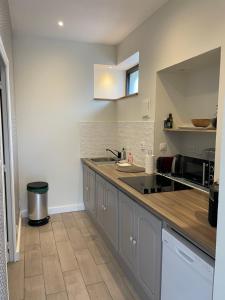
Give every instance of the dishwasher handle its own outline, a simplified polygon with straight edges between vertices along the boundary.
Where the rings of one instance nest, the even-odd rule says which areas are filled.
[[[182,250],[180,248],[176,247],[176,252],[179,256],[179,257],[185,261],[190,264],[193,264],[195,261],[195,259],[190,256],[190,255],[186,253]]]

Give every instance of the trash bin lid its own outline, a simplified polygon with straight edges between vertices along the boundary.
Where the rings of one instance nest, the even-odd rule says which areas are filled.
[[[48,183],[44,182],[32,182],[28,184],[27,185],[27,190],[33,191],[43,189],[48,189]]]

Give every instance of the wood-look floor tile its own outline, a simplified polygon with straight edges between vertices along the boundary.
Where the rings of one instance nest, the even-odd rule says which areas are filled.
[[[77,226],[81,232],[83,236],[90,236],[91,234],[88,229],[87,224],[86,226],[85,219],[83,218],[79,218],[75,219]]]
[[[59,257],[61,265],[62,272],[73,270],[77,269],[78,267],[77,261],[75,256],[74,251],[69,240],[67,241],[57,242],[56,244]]]
[[[104,243],[101,239],[96,239],[94,240],[89,240],[88,243],[88,248],[94,259],[96,264],[109,263],[112,259],[112,255]]]
[[[126,276],[123,276],[123,279],[124,283],[127,287],[131,293],[134,299],[135,300],[141,300],[141,299],[138,295],[131,283]]]
[[[25,252],[25,277],[40,275],[43,273],[42,266],[42,262],[41,251],[39,246],[37,246],[36,249],[30,250]]]
[[[9,290],[10,300],[23,300],[24,298],[24,257],[22,254],[21,257],[20,261],[13,263],[9,263],[8,266],[8,276]]]
[[[42,233],[40,232],[45,232],[52,231],[52,227],[51,222],[48,222],[48,223],[44,225],[39,227],[39,232]]]
[[[25,228],[25,242],[24,240],[25,251],[33,249],[38,245],[40,244],[40,242],[39,229],[35,227],[27,226]]]
[[[40,234],[41,250],[43,258],[45,256],[53,255],[57,254],[57,252],[54,238],[52,230],[47,232],[41,232]]]
[[[79,229],[78,229],[74,227],[72,228],[67,229],[67,232],[72,246],[75,251],[88,248],[87,247],[87,243],[85,239],[82,235]]]
[[[98,265],[101,275],[111,295],[114,300],[134,300],[134,299],[130,291],[124,282],[123,278],[117,271],[116,272],[114,267],[111,263],[109,264],[104,264]]]
[[[68,295],[69,300],[90,300],[90,298],[87,290],[85,285],[81,274],[79,270],[74,270],[76,271],[71,271],[63,273],[65,281]]]
[[[25,250],[25,231],[26,229],[24,225],[22,225],[21,228],[20,244],[20,253],[23,253]]]
[[[44,280],[42,275],[37,276],[31,277],[25,279],[25,300],[44,300],[46,299],[45,294],[45,289]]]
[[[65,287],[61,269],[60,266],[59,260],[57,256],[46,256],[48,257],[43,257],[43,264],[44,278],[45,282],[46,294],[52,294],[60,292],[65,290]]]
[[[67,293],[65,292],[61,292],[56,294],[47,295],[47,300],[68,300]]]
[[[84,224],[88,227],[92,225],[93,225],[93,223],[91,219],[88,214],[86,216],[82,217]]]
[[[73,228],[73,227],[77,227],[77,225],[72,213],[63,213],[62,215],[61,213],[62,219],[66,229]]]
[[[50,216],[50,221],[51,223],[58,222],[62,222],[62,218],[61,214],[54,214]]]
[[[91,300],[112,300],[112,298],[109,292],[107,287],[104,282],[101,282],[99,283],[87,286],[88,292]]]
[[[56,243],[57,242],[64,241],[68,240],[68,235],[64,226],[64,223],[60,221],[60,222],[57,221],[52,223],[52,227]]]
[[[88,215],[86,210],[81,210],[83,211],[78,211],[72,212],[73,216],[76,218],[81,218],[89,216]]]
[[[22,225],[21,249],[25,256],[20,262],[8,264],[10,300],[40,300],[44,299],[51,300],[126,300],[140,300],[132,286],[124,274],[116,259],[115,259],[102,239],[100,234],[88,215],[85,211],[60,215],[62,214],[54,215],[51,219],[51,223],[45,227],[34,228],[27,225]],[[48,255],[54,253],[54,255]]]
[[[96,227],[92,224],[88,226],[88,230],[90,234],[90,237],[94,238],[92,239],[100,238],[100,236],[99,232],[98,232]]]
[[[102,278],[98,269],[95,263],[93,258],[90,253],[88,249],[84,249],[84,250],[77,251],[75,252],[78,263],[79,266],[81,271],[86,285],[101,282],[102,280]]]

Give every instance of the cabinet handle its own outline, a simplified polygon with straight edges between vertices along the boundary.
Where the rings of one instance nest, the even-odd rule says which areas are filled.
[[[134,238],[132,242],[134,246],[138,243],[137,242]]]
[[[130,236],[130,242],[133,242],[133,238],[134,237]]]
[[[86,191],[90,190],[89,189],[87,185],[86,187]]]

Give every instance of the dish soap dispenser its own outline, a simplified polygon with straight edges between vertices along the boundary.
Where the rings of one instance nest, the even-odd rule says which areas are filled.
[[[131,152],[129,152],[128,157],[128,163],[133,164],[133,156]]]

